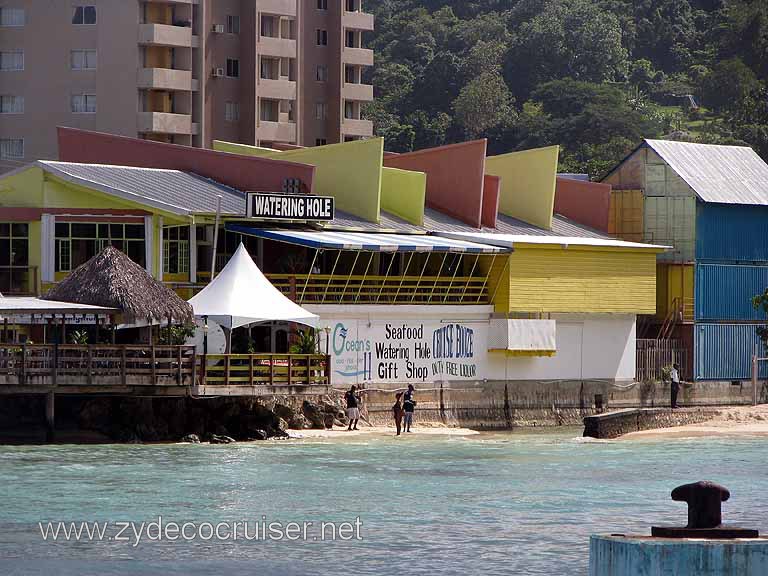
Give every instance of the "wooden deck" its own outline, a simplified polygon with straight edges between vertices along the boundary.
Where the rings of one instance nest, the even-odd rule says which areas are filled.
[[[293,394],[327,389],[330,384],[330,364],[326,355],[257,354],[251,355],[197,355],[193,346],[46,345],[4,345],[0,346],[0,394],[34,394],[39,393],[135,395],[140,396],[219,396],[274,394]]]

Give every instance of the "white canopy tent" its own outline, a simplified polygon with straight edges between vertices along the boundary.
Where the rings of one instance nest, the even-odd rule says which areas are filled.
[[[193,307],[195,316],[207,318],[230,330],[246,325],[263,322],[278,321],[293,322],[316,327],[319,317],[296,304],[274,287],[259,269],[241,243],[234,255],[211,283],[189,301]]]

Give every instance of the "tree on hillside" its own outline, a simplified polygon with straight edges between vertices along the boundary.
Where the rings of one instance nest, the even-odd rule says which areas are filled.
[[[464,87],[453,104],[457,123],[463,130],[467,137],[473,139],[482,136],[485,132],[501,123],[512,113],[513,98],[502,76],[497,72],[487,72],[481,74]]]

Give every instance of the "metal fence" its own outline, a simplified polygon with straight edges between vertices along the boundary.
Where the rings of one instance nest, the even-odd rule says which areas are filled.
[[[636,380],[643,381],[663,380],[663,369],[677,363],[680,367],[680,378],[685,379],[692,379],[690,356],[690,350],[686,348],[680,340],[666,339],[638,339],[636,351]]]

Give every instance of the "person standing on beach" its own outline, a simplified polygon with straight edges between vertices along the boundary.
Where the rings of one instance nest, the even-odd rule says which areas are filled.
[[[404,409],[404,416],[405,432],[411,432],[411,428],[416,402],[413,397],[414,393],[414,386],[410,383],[404,397],[403,407]]]
[[[354,430],[358,430],[357,424],[360,417],[359,404],[360,399],[356,392],[356,388],[353,384],[348,392],[346,392],[344,397],[347,405],[347,414],[349,422],[348,431]]]
[[[396,427],[396,434],[397,436],[401,435],[401,431],[404,409],[401,401],[403,394],[401,391],[396,394],[396,399],[395,403],[392,408],[394,418]]]
[[[670,372],[671,388],[671,408],[673,409],[677,408],[677,399],[679,391],[680,386],[679,365],[675,363],[672,368]]]

